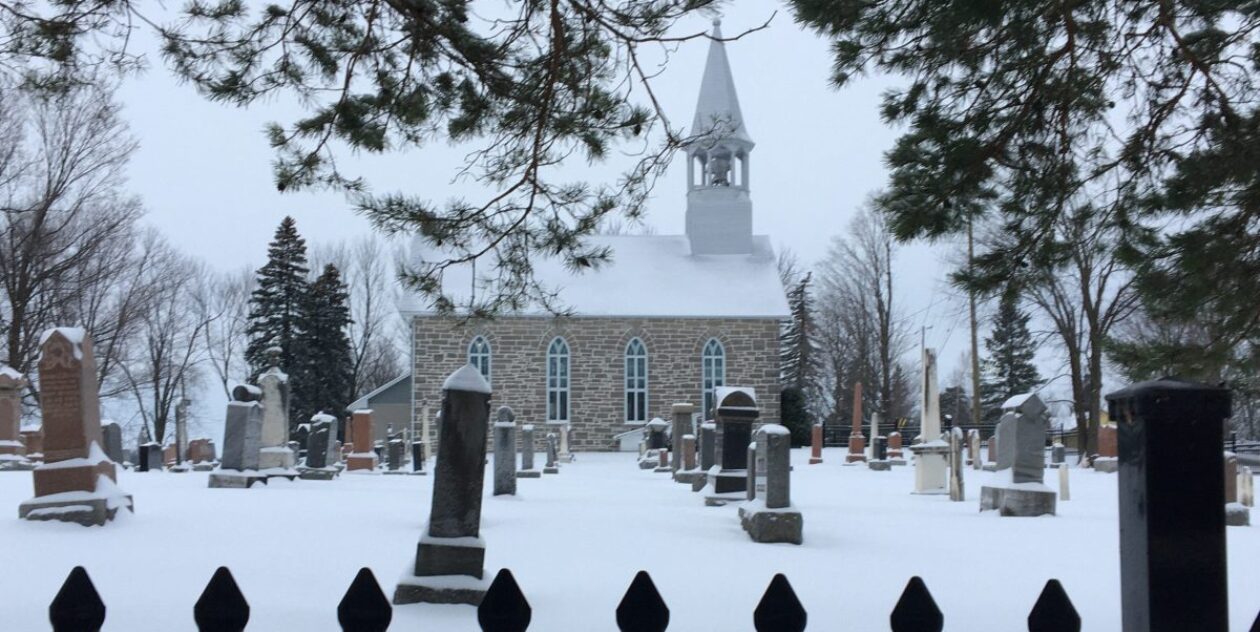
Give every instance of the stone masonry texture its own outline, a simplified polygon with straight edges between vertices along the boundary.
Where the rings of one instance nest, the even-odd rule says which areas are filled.
[[[636,337],[645,342],[648,358],[648,417],[670,418],[672,404],[679,402],[701,403],[702,349],[710,338],[719,339],[725,350],[725,385],[753,387],[757,392],[761,423],[779,423],[779,321],[774,319],[686,318],[504,317],[489,321],[463,321],[453,318],[417,316],[412,319],[413,349],[413,410],[418,425],[423,403],[437,410],[444,378],[467,362],[468,344],[478,335],[485,337],[491,348],[492,406],[511,405],[519,423],[546,424],[546,351],[553,338],[563,336],[570,348],[570,416],[573,450],[616,450],[614,436],[642,425],[626,422],[624,356],[627,343]]]

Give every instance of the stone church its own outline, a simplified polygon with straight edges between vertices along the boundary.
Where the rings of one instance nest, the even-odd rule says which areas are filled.
[[[789,312],[769,237],[753,234],[749,160],[754,145],[744,123],[723,42],[711,41],[692,131],[713,131],[688,148],[686,229],[684,235],[600,236],[591,239],[612,249],[612,261],[595,271],[573,275],[558,261],[536,261],[535,275],[545,287],[559,288],[559,301],[572,312],[563,318],[527,309],[486,321],[469,321],[439,316],[416,295],[406,298],[398,305],[412,332],[412,379],[399,378],[391,389],[410,388],[410,417],[418,429],[421,417],[440,409],[442,380],[465,363],[477,367],[493,387],[493,406],[511,405],[519,423],[571,425],[574,450],[616,449],[616,436],[659,416],[668,419],[673,402],[690,402],[709,412],[715,388],[725,385],[754,387],[763,421],[779,420],[779,331]],[[444,282],[454,287],[470,287],[471,271],[461,276],[448,269]],[[377,408],[382,398],[368,395],[355,404]],[[422,256],[422,244],[416,243],[411,256]]]

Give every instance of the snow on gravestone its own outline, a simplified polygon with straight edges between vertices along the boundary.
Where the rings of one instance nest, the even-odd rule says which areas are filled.
[[[515,459],[516,429],[514,412],[507,406],[503,406],[498,409],[494,426],[494,495],[516,495],[516,463]]]
[[[470,365],[466,365],[447,378],[443,386],[442,415],[429,522],[419,543],[412,573],[401,579],[394,596],[394,603],[450,603],[479,604],[489,586],[484,577],[485,544],[480,535],[481,508],[489,411],[490,387],[478,370]]]
[[[24,376],[6,364],[0,364],[0,469],[3,469],[7,462],[16,463],[25,463],[24,448],[20,440],[21,402],[22,390],[26,388],[27,382]]]
[[[33,471],[35,497],[20,504],[19,517],[33,520],[58,520],[89,525],[102,525],[113,518],[119,508],[133,509],[132,497],[116,487],[115,466],[100,447],[101,434],[96,372],[91,340],[82,328],[58,328],[45,332],[40,341],[41,353],[38,365],[44,438],[43,445],[45,462]]]
[[[292,469],[295,460],[294,453],[287,445],[289,434],[289,376],[279,367],[280,355],[280,348],[272,347],[267,350],[270,367],[257,378],[262,391],[263,417],[259,463],[261,469],[277,468],[282,469]]]

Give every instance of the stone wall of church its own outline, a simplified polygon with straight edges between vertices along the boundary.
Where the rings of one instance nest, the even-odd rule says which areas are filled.
[[[427,402],[432,414],[439,410],[443,379],[467,362],[468,345],[478,335],[486,337],[491,347],[492,410],[505,403],[513,408],[518,423],[535,423],[541,451],[546,412],[546,353],[552,339],[562,335],[569,345],[571,358],[570,415],[574,450],[616,450],[614,436],[639,426],[625,422],[624,353],[628,342],[637,336],[646,344],[648,357],[648,416],[669,419],[671,404],[681,401],[701,405],[701,355],[704,344],[712,337],[722,342],[725,352],[725,384],[733,386],[755,387],[763,422],[779,420],[779,322],[771,319],[639,318],[595,318],[505,317],[493,321],[461,323],[453,319],[419,317],[413,318],[414,371],[413,392],[417,422]]]

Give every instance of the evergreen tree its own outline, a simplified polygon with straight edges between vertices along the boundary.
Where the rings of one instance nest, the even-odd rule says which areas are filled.
[[[247,332],[249,343],[245,352],[245,358],[251,370],[250,381],[254,381],[269,365],[267,350],[272,347],[280,348],[280,368],[290,375],[290,411],[304,410],[298,388],[306,378],[301,372],[308,364],[305,354],[309,349],[303,338],[304,313],[310,290],[305,243],[296,230],[296,225],[292,217],[284,217],[268,249],[268,261],[256,274],[256,289],[252,292]]]
[[[944,422],[947,416],[952,418],[952,424],[962,427],[969,426],[972,422],[971,412],[972,408],[971,397],[961,385],[948,386],[939,396],[939,404],[942,417],[942,426],[947,429],[952,425]]]
[[[1019,309],[1017,292],[1012,288],[1002,293],[997,312],[992,321],[992,329],[984,344],[989,356],[984,363],[984,375],[981,400],[983,411],[982,419],[987,423],[994,423],[1001,416],[1000,405],[1011,396],[1032,391],[1043,383],[1033,360],[1035,353],[1035,346],[1027,326],[1030,316]]]
[[[812,274],[806,273],[787,295],[791,317],[780,337],[781,378],[783,384],[798,389],[806,398],[811,394],[817,375],[817,360],[814,322],[812,315],[813,311],[809,287]]]
[[[347,288],[341,280],[340,270],[329,263],[313,283],[303,307],[301,337],[305,364],[300,372],[303,377],[302,381],[293,385],[293,391],[296,395],[291,420],[293,425],[303,422],[316,413],[323,412],[339,416],[352,398],[353,359],[347,329],[351,322]]]
[[[791,432],[791,441],[793,446],[809,445],[812,439],[811,433],[812,417],[807,409],[805,402],[805,396],[799,388],[790,385],[780,392],[780,411],[781,423]]]

